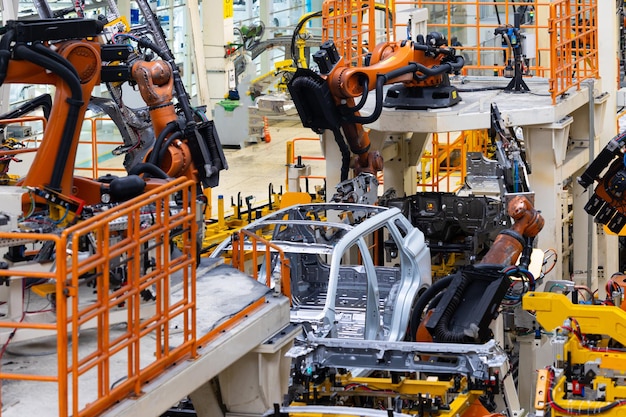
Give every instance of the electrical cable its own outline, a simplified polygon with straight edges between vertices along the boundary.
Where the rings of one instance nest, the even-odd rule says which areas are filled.
[[[158,156],[157,165],[159,165],[163,159],[166,153],[168,148],[173,142],[181,137],[182,137],[182,132],[178,131],[170,135],[163,145],[162,145]]]
[[[70,153],[75,132],[78,127],[78,121],[80,109],[84,103],[82,97],[82,91],[80,79],[76,77],[74,73],[68,69],[69,61],[67,65],[60,62],[66,59],[59,55],[59,59],[53,59],[34,50],[22,43],[14,46],[14,54],[16,58],[26,60],[49,70],[60,77],[68,86],[71,92],[71,97],[66,100],[69,107],[66,117],[64,126],[54,163],[49,185],[51,189],[56,190],[60,189],[68,157]]]
[[[362,109],[365,104],[366,104],[367,98],[369,94],[369,81],[368,77],[363,77],[362,84],[362,90],[363,92],[360,99],[359,103],[352,107],[340,107],[340,111],[347,114],[354,113]]]
[[[350,115],[346,115],[345,118],[348,122],[363,124],[368,124],[373,122],[377,120],[380,116],[382,112],[383,106],[383,100],[384,96],[383,92],[383,88],[387,80],[387,76],[383,74],[377,74],[376,86],[375,88],[376,92],[375,105],[374,110],[371,115],[363,117],[363,116]]]
[[[300,32],[305,24],[311,19],[317,17],[322,17],[322,11],[316,11],[305,15],[301,17],[293,31],[291,40],[290,49],[292,59],[295,67],[297,68],[301,68],[300,63],[298,59],[298,53],[296,49],[297,37],[300,36]]]
[[[171,134],[178,129],[177,123],[173,122],[169,122],[163,129],[159,134],[154,143],[153,148],[147,162],[152,164],[157,165],[160,159],[160,153],[162,145],[166,137]]]
[[[546,265],[549,259],[554,258],[554,260],[552,264],[547,271],[542,271],[542,275],[546,275],[553,270],[558,260],[558,256],[556,250],[552,248],[550,248],[545,251],[544,252],[544,256],[542,264],[542,268]]]
[[[415,341],[417,331],[422,320],[422,316],[426,308],[437,295],[448,288],[454,277],[454,275],[449,275],[436,281],[419,297],[412,310],[409,322],[409,338],[413,341]]]
[[[170,178],[162,169],[155,165],[151,163],[138,163],[132,167],[128,174],[129,175],[139,175],[145,173],[152,175],[154,177],[164,179],[168,179]]]
[[[457,91],[462,93],[465,92],[477,92],[488,91],[499,90],[503,90],[507,87],[503,86],[491,86],[487,87],[481,87],[477,88],[463,89],[457,88]]]
[[[41,43],[37,42],[32,44],[31,47],[33,50],[51,59],[66,67],[70,71],[72,72],[74,76],[78,79],[80,78],[78,73],[76,69],[70,62],[63,58],[57,53],[52,50]]]
[[[9,63],[11,56],[10,46],[15,36],[15,29],[9,29],[0,39],[0,85],[3,84],[6,77]]]
[[[556,385],[554,369],[550,367],[549,370],[549,381],[550,389],[547,390],[547,402],[551,408],[561,413],[578,416],[581,415],[596,415],[605,413],[618,406],[626,405],[626,400],[618,400],[611,402],[604,406],[591,408],[569,408],[559,405],[553,395],[553,391]]]
[[[335,141],[339,147],[342,158],[342,161],[340,171],[340,181],[344,181],[348,179],[350,166],[350,150],[339,128],[335,128],[331,130],[333,131]]]

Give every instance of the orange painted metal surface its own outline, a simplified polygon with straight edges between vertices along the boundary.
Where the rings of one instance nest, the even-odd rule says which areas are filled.
[[[322,6],[322,39],[334,41],[340,56],[343,56],[347,63],[352,66],[362,66],[365,57],[378,43],[393,40],[393,34],[389,22],[393,22],[391,0],[377,2],[384,7],[377,9],[375,2],[364,0],[325,0]]]
[[[106,139],[106,134],[101,131],[98,126],[104,123],[113,123],[111,119],[107,117],[86,117],[83,124],[88,124],[90,135],[89,140],[79,140],[79,146],[90,147],[90,160],[84,165],[76,166],[75,173],[91,178],[98,178],[107,174],[116,174],[120,176],[125,176],[127,172],[121,161],[118,165],[112,164],[108,164],[105,168],[101,162],[104,153],[99,150],[101,146],[119,146],[124,144],[121,138],[117,140]]]
[[[0,233],[0,239],[22,239],[34,245],[38,242],[54,243],[55,268],[42,268],[35,262],[32,268],[0,269],[0,278],[21,284],[26,278],[46,278],[55,284],[54,292],[56,323],[30,322],[28,311],[5,317],[0,323],[0,335],[25,331],[41,331],[43,335],[56,335],[57,355],[57,373],[48,375],[6,372],[0,368],[0,379],[56,383],[58,387],[58,416],[86,416],[99,414],[118,401],[130,395],[140,395],[143,384],[152,380],[175,362],[196,356],[198,341],[203,335],[196,335],[196,234],[197,230],[195,182],[180,178],[157,188],[150,193],[129,201],[63,230],[58,234]],[[84,328],[94,328],[97,341],[92,349],[79,342],[79,335]],[[112,362],[121,360],[128,363],[124,378],[115,380],[111,372]],[[116,266],[126,266],[126,278],[114,287],[111,283]],[[171,211],[169,203],[175,193],[182,199],[182,211]],[[181,292],[171,293],[171,280],[174,275],[180,278]],[[175,321],[178,325],[176,346],[170,345],[170,331]],[[146,289],[154,296],[154,306],[144,310]],[[129,323],[124,331],[113,332],[111,325],[115,322]],[[86,279],[94,286],[93,291],[84,292]],[[179,241],[178,251],[172,251],[174,237]],[[95,372],[97,384],[92,387],[86,379],[92,380]],[[86,239],[93,243],[88,252],[84,248]],[[0,352],[4,353],[13,336],[11,335]],[[85,384],[89,386],[88,398],[83,398]]]
[[[520,13],[520,29],[526,34],[527,68],[529,75],[545,77],[549,75],[551,46],[541,39],[541,33],[545,33],[548,28],[547,22],[549,1],[542,0],[526,1],[517,1],[505,0],[497,2],[490,1],[428,0],[406,1],[395,0],[394,5],[395,10],[408,7],[424,7],[429,10],[428,31],[437,31],[443,33],[451,43],[465,58],[466,62],[462,72],[466,75],[502,75],[506,46],[493,34],[496,28],[515,24],[515,11]],[[455,37],[459,44],[453,45]]]
[[[271,259],[272,252],[278,253],[278,263],[280,266],[280,292],[289,299],[291,300],[291,271],[289,259],[286,258],[283,250],[266,239],[242,228],[233,238],[232,265],[239,270],[248,274],[257,280],[259,275],[259,264],[265,267],[266,286],[272,287],[273,263]],[[246,243],[253,245],[249,250],[245,248]],[[259,243],[265,247],[262,251],[258,248]]]
[[[434,133],[429,150],[421,157],[421,165],[418,170],[417,186],[419,191],[450,192],[458,191],[463,185],[467,171],[466,158],[468,152],[480,152],[487,156],[487,149],[488,137],[486,131],[462,131],[460,132]]]
[[[48,126],[45,130],[40,147],[31,166],[36,168],[31,169],[23,179],[20,185],[44,188],[45,185],[51,185],[65,195],[71,195],[72,181],[76,151],[72,146],[68,146],[65,165],[60,168],[57,160],[54,164],[50,160],[52,154],[56,158],[62,154],[61,149],[65,149],[66,143],[59,139],[64,137],[65,123],[56,123]],[[53,106],[49,118],[53,120],[64,120],[68,114],[72,114],[70,105],[72,94],[71,88],[61,77],[50,72],[44,68],[28,61],[20,61],[20,65],[10,65],[4,83],[46,84],[55,86],[55,94],[53,102],[58,104]],[[94,87],[100,83],[99,72],[92,70],[101,66],[100,51],[100,46],[97,41],[76,41],[65,41],[58,45],[58,52],[74,66],[79,74],[81,95],[84,103],[88,102]],[[80,106],[76,113],[77,120],[83,119],[87,106]],[[80,128],[71,133],[71,142],[76,143],[80,133]]]
[[[580,88],[580,84],[586,79],[598,77],[597,0],[543,0],[521,1],[504,0],[499,2],[475,0],[464,1],[456,0],[390,0],[384,3],[385,14],[366,1],[326,0],[323,7],[323,31],[322,38],[334,40],[340,53],[351,65],[362,66],[364,58],[378,43],[392,40],[406,23],[401,16],[413,8],[427,8],[429,13],[427,25],[429,31],[441,32],[465,59],[462,75],[502,76],[511,54],[510,49],[494,31],[498,28],[514,26],[517,22],[523,36],[524,52],[524,76],[548,78],[553,101],[573,87]],[[395,30],[387,30],[393,25]]]
[[[560,0],[550,4],[550,37],[552,46],[551,55],[550,90],[554,105],[557,97],[565,93],[572,87],[579,89],[582,82],[588,79],[599,77],[598,56],[598,13],[596,0]]]

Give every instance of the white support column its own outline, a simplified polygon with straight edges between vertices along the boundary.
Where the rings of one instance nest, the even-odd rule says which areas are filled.
[[[303,331],[299,325],[290,325],[279,334],[262,344],[220,373],[219,378],[222,401],[228,411],[226,416],[233,417],[259,415],[272,408],[273,404],[281,404],[289,387],[290,371],[292,359],[286,355],[293,345],[293,341]]]
[[[191,36],[193,47],[193,59],[190,59],[195,71],[196,77],[196,83],[198,90],[198,103],[212,106],[210,102],[210,94],[209,83],[206,64],[206,60],[203,42],[203,35],[200,11],[198,0],[187,0],[188,10],[188,15],[191,31]],[[206,115],[212,119],[210,110]]]
[[[223,417],[224,414],[220,406],[221,399],[219,397],[216,392],[216,386],[217,380],[211,380],[206,382],[190,394],[189,396],[194,406],[194,411],[198,417]]]
[[[273,2],[267,1],[260,1],[259,6],[259,14],[258,18],[265,24],[266,29],[266,33],[263,37],[268,37],[269,28],[273,25],[270,14],[273,10]],[[264,53],[259,57],[260,61],[260,74],[265,74],[272,70],[271,52],[267,53]],[[272,37],[274,31],[272,30]]]
[[[205,76],[207,84],[211,86],[210,92],[211,108],[220,100],[224,99],[224,95],[228,92],[228,74],[226,68],[229,61],[224,57],[225,53],[224,46],[234,41],[233,28],[233,17],[227,17],[225,12],[227,4],[233,5],[230,0],[225,0],[221,1],[206,1],[202,2],[202,17],[204,30],[202,35],[202,48],[205,54],[195,56],[198,61],[204,56],[206,70],[205,74],[198,72],[198,78]],[[208,103],[205,98],[205,104],[210,104]]]
[[[563,180],[560,167],[564,162],[555,156],[554,135],[559,132],[550,127],[530,127],[524,132],[527,137],[528,158],[534,169],[529,177],[531,190],[535,192],[535,208],[540,211],[545,220],[545,224],[543,229],[536,239],[537,247],[543,249],[554,248],[557,254],[561,254],[563,250],[562,235],[562,220],[561,195],[563,187]],[[552,279],[562,279],[563,267],[558,261],[552,273]],[[563,139],[567,140],[563,136],[559,135]]]
[[[587,271],[589,263],[591,260],[592,282],[592,288],[598,288],[602,291],[604,287],[597,287],[596,273],[598,266],[598,224],[593,222],[589,215],[585,212],[584,207],[592,193],[592,188],[585,190],[576,181],[573,186],[573,237],[574,235],[572,260],[574,277],[578,284],[587,285]],[[592,230],[588,229],[590,224],[592,224]],[[578,173],[582,174],[584,168]]]
[[[326,200],[328,201],[332,197],[335,192],[335,186],[341,182],[340,176],[342,156],[333,134],[330,130],[325,130],[321,137],[321,141],[322,151],[326,161],[326,174],[325,172],[326,180]]]
[[[602,91],[614,91],[618,88],[615,82],[618,78],[616,60],[619,55],[618,35],[617,31],[620,26],[616,12],[616,3],[611,1],[597,1],[598,13],[598,36],[599,68],[601,79]],[[598,271],[602,270],[605,279],[613,273],[618,271],[619,266],[618,245],[618,237],[601,232],[598,236],[597,255]],[[610,94],[606,100],[607,116],[595,121],[596,134],[600,138],[595,150],[596,154],[604,147],[617,132],[615,116],[616,102],[615,94]],[[598,275],[600,288],[604,287],[602,277]],[[600,88],[597,81],[596,91]],[[608,20],[604,24],[604,19]]]
[[[422,154],[426,146],[431,140],[431,134],[423,132],[400,133],[396,132],[381,132],[372,130],[370,133],[370,138],[372,142],[372,148],[378,149],[382,148],[382,152],[384,163],[384,190],[395,189],[398,196],[403,196],[414,195],[417,191],[416,185],[417,173],[417,165]]]

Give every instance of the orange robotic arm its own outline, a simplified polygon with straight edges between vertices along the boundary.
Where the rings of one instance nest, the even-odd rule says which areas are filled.
[[[463,343],[472,342],[483,342],[490,337],[489,326],[497,311],[511,284],[509,274],[518,272],[526,275],[529,287],[533,289],[530,272],[527,271],[533,240],[544,226],[544,219],[524,196],[516,196],[508,203],[508,213],[515,221],[511,228],[502,231],[480,263],[466,267],[455,274],[439,279],[420,296],[413,309],[410,323],[410,337],[420,341],[430,341]],[[521,253],[520,267],[514,267]]]
[[[178,123],[178,119],[173,102],[174,81],[172,68],[168,63],[162,60],[148,62],[144,61],[137,61],[132,66],[131,72],[133,80],[137,83],[141,96],[148,106],[152,123],[157,140],[151,152],[148,156],[148,161],[162,169],[169,177],[178,177],[183,175],[197,182],[199,181],[198,172],[193,163],[191,151],[186,141],[182,137]]]
[[[420,36],[418,40],[381,43],[375,48],[369,58],[369,62],[364,67],[350,67],[338,53],[332,40],[325,42],[313,57],[320,70],[319,74],[307,69],[298,68],[289,85],[289,89],[303,124],[319,133],[326,129],[333,131],[341,149],[341,135],[339,129],[343,130],[350,151],[357,155],[353,165],[356,173],[363,172],[375,173],[382,169],[382,159],[379,153],[370,151],[370,140],[362,125],[373,122],[380,116],[383,106],[410,109],[445,107],[455,104],[460,100],[454,89],[449,86],[447,74],[459,70],[463,65],[463,57],[455,55],[454,49],[447,47],[445,38],[437,33],[432,33],[425,39]],[[360,111],[365,104],[369,90],[376,90],[375,110],[368,116],[361,116]],[[438,90],[438,98],[442,89],[448,92],[449,100],[438,100],[428,91]],[[391,89],[387,96],[387,102],[383,103],[383,85],[401,83]],[[342,149],[345,164],[342,168],[342,180],[347,179],[346,155],[347,149]],[[355,104],[354,98],[361,96],[359,103]]]
[[[99,46],[96,42],[84,41],[69,41],[56,45],[57,60],[50,57],[55,55],[41,43],[32,45],[18,44],[13,47],[14,59],[9,62],[3,83],[26,83],[55,85],[55,96],[50,118],[54,122],[49,124],[45,130],[40,147],[30,168],[20,185],[40,188],[47,187],[67,195],[71,195],[74,165],[80,132],[79,123],[83,119],[93,87],[100,83],[99,71],[93,71],[101,66]]]

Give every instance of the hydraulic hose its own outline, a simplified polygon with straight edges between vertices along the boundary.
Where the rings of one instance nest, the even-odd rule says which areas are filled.
[[[367,77],[363,77],[363,92],[360,100],[358,104],[353,107],[349,107],[341,108],[342,112],[348,113],[354,113],[358,111],[366,104],[367,98],[369,94],[369,80]]]
[[[194,156],[194,160],[200,160],[206,177],[208,183],[208,178],[219,172],[218,164],[213,164],[217,160],[218,162],[224,159],[222,154],[215,144],[212,146],[207,145],[196,127],[193,110],[191,106],[190,99],[186,91],[179,71],[174,58],[168,47],[161,48],[145,37],[138,40],[138,45],[142,45],[151,49],[171,66],[174,85],[174,89],[179,105],[184,117],[184,123],[183,127],[185,136],[190,140],[194,142],[198,149],[200,156]],[[212,159],[211,155],[215,156]]]
[[[364,124],[368,124],[377,120],[382,112],[383,104],[383,87],[388,81],[405,74],[419,72],[425,75],[421,76],[414,74],[414,78],[418,80],[423,80],[429,77],[453,72],[462,68],[464,64],[464,58],[460,55],[455,57],[455,61],[446,63],[430,68],[418,63],[413,62],[408,65],[385,74],[377,74],[376,87],[376,99],[374,111],[371,115],[367,116],[346,115],[345,119],[350,122]],[[364,99],[359,104],[353,108],[357,112],[364,104]],[[364,92],[368,91],[365,88]]]
[[[173,122],[169,122],[165,127],[159,134],[157,138],[153,147],[152,152],[148,161],[150,163],[155,165],[158,164],[159,156],[163,142],[164,142],[166,137],[174,132],[178,127],[177,123]]]
[[[446,307],[442,315],[440,320],[434,330],[434,337],[437,342],[452,343],[462,343],[466,338],[465,332],[460,331],[456,332],[449,329],[449,322],[463,299],[464,292],[471,278],[461,273],[461,279],[455,293]]]
[[[372,114],[368,116],[364,116],[348,115],[344,118],[349,122],[355,123],[366,124],[372,123],[377,120],[380,116],[382,112],[383,106],[383,88],[388,78],[386,75],[381,74],[377,74],[376,87],[375,86],[376,93],[376,97],[375,106],[374,110]]]
[[[343,137],[339,128],[335,128],[331,131],[333,131],[335,140],[340,150],[342,157],[342,161],[340,173],[340,180],[344,181],[348,179],[349,172],[350,158],[350,151]]]
[[[81,84],[80,80],[68,67],[71,63],[60,63],[66,59],[59,55],[59,59],[53,59],[35,51],[23,44],[17,44],[14,49],[14,53],[17,58],[29,61],[46,69],[59,76],[69,87],[71,91],[71,97],[66,100],[69,106],[69,108],[62,135],[61,140],[54,164],[52,174],[49,185],[53,190],[60,190],[65,166],[72,146],[74,135],[78,126],[80,109],[83,104]]]
[[[168,49],[161,48],[145,37],[138,39],[138,45],[146,47],[152,50],[170,65],[172,70],[172,74],[174,81],[174,88],[177,94],[177,98],[185,117],[186,123],[192,123],[194,119],[188,95],[185,92],[184,85],[174,59]]]
[[[55,52],[49,48],[40,43],[35,43],[31,45],[31,49],[59,63],[64,66],[73,73],[76,78],[79,78],[78,72],[76,71],[75,67],[71,65],[68,61]]]
[[[166,179],[170,178],[162,169],[155,165],[151,163],[139,163],[132,167],[128,174],[131,175],[138,175],[146,173],[156,178]]]
[[[0,85],[3,84],[7,74],[8,68],[9,63],[11,55],[10,49],[10,45],[15,35],[15,31],[12,29],[6,32],[0,39]]]
[[[298,59],[298,53],[296,47],[297,37],[299,36],[300,32],[308,20],[313,18],[322,16],[322,11],[317,11],[305,15],[301,17],[293,31],[291,40],[290,49],[291,57],[293,61],[296,68],[300,67]]]
[[[175,140],[176,140],[182,136],[182,132],[178,131],[170,135],[160,148],[158,156],[158,160],[156,161],[156,165],[157,165],[161,162],[167,151],[167,149],[171,143]]]
[[[51,110],[52,104],[52,100],[50,94],[45,93],[29,101],[6,113],[0,115],[1,120],[7,119],[11,119],[23,116],[25,114],[29,113],[41,106],[44,117],[48,121]],[[5,126],[3,123],[1,126]]]
[[[455,275],[449,275],[438,280],[427,289],[418,299],[412,310],[410,321],[410,331],[409,335],[414,341],[421,319],[421,317],[425,309],[434,298],[450,285]]]
[[[415,74],[414,77],[417,80],[424,80],[429,77],[441,75],[445,73],[451,73],[462,68],[464,64],[464,58],[461,55],[455,56],[455,60],[450,62],[446,62],[436,66],[430,67],[425,66],[416,62],[412,62],[406,66],[392,71],[385,75],[388,81],[389,80],[405,74],[413,72],[414,73],[419,72],[423,74],[422,76]]]

